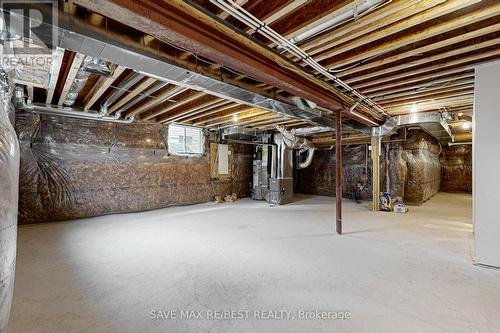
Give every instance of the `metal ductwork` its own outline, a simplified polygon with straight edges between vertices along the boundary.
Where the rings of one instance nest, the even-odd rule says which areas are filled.
[[[291,130],[292,135],[303,136],[309,136],[315,134],[323,133],[328,132],[332,132],[333,130],[332,128],[326,127],[322,127],[318,126],[316,127],[312,127],[296,128]]]
[[[82,65],[79,69],[72,84],[65,100],[63,104],[66,106],[73,106],[80,92],[84,87],[91,73],[104,76],[109,76],[113,73],[109,68],[109,63],[103,59],[88,57],[87,56],[84,60]]]
[[[395,116],[388,119],[384,125],[372,129],[372,136],[378,136],[380,137],[394,134],[400,128],[408,126],[417,126],[435,138],[441,143],[447,144],[446,143],[454,141],[454,136],[446,120],[440,112],[423,112],[419,113]]]
[[[87,72],[101,76],[107,77],[111,77],[113,73],[113,71],[110,67],[110,63],[102,59],[98,58],[92,58],[87,64],[85,68]]]
[[[297,169],[303,169],[307,167],[311,164],[314,155],[315,149],[314,144],[305,138],[297,136],[293,134],[280,125],[275,128],[283,135],[283,140],[287,147],[291,149],[299,149],[299,157],[302,153],[307,152],[306,160],[297,162]]]
[[[250,142],[262,141],[261,138],[264,133],[262,130],[246,128],[238,126],[232,126],[232,127],[224,129],[222,134],[224,139],[229,140],[249,141]]]
[[[311,108],[307,101],[297,106],[294,100],[285,101],[257,93],[223,81],[219,78],[211,77],[207,74],[188,69],[158,54],[156,49],[149,48],[141,42],[136,43],[129,39],[116,40],[120,32],[108,31],[112,26],[106,28],[94,27],[89,28],[88,23],[68,14],[60,14],[59,26],[53,26],[43,22],[36,29],[56,32],[55,39],[58,47],[87,55],[91,57],[113,62],[118,65],[134,69],[138,72],[165,82],[171,83],[182,87],[204,92],[211,95],[230,100],[237,103],[249,105],[286,116],[303,120],[314,125],[325,126],[335,129],[335,121],[331,119],[328,113],[319,109]],[[48,33],[40,37],[45,43],[51,44],[53,40],[43,40],[45,37],[53,35]],[[16,12],[4,12],[4,15],[19,16]]]

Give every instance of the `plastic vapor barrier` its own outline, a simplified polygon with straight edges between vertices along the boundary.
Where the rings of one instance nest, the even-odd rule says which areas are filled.
[[[457,145],[449,147],[444,147],[441,157],[442,169],[442,177],[441,190],[451,192],[461,192],[472,193],[472,145]]]
[[[12,88],[4,71],[0,68],[0,191],[1,189],[0,198],[0,332],[6,332],[11,305],[14,282],[16,250],[17,228],[18,188],[19,178],[19,148],[17,139],[12,123],[14,109],[10,101]]]
[[[19,216],[21,224],[79,218],[121,212],[128,212],[211,201],[215,195],[224,196],[235,192],[239,197],[250,195],[252,152],[243,146],[237,145],[232,147],[233,178],[227,181],[210,181],[209,160],[207,155],[185,157],[169,155],[167,151],[167,129],[164,125],[139,123],[121,124],[20,112],[16,116],[16,125],[21,147],[21,166]]]

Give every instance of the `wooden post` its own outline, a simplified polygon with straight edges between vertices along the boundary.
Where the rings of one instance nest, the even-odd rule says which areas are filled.
[[[373,211],[380,211],[380,137],[376,136],[371,136],[372,154],[372,189],[373,191],[372,195],[373,199]]]
[[[335,164],[336,170],[336,230],[337,234],[342,235],[342,146],[341,137],[342,133],[341,128],[341,113],[339,109],[336,113],[336,135],[335,133],[336,141],[336,166]]]

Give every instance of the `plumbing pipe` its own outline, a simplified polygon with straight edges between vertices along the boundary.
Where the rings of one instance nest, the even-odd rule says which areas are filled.
[[[78,111],[68,107],[56,107],[35,103],[36,104],[31,104],[24,110],[28,111],[43,114],[58,116],[64,116],[81,119],[96,120],[100,121],[118,123],[129,124],[134,121],[134,116],[126,119],[120,119],[121,114],[116,112],[114,116],[108,116],[100,112],[85,111]]]
[[[360,3],[354,3],[352,7],[345,11],[340,13],[334,17],[313,27],[312,28],[301,33],[290,39],[290,43],[297,44],[305,40],[310,38],[323,32],[331,29],[338,25],[350,20],[358,18],[370,12],[379,7],[384,0],[365,0]]]
[[[103,113],[108,114],[108,110],[109,106],[113,104],[113,103],[133,86],[137,83],[144,78],[144,75],[139,73],[135,73],[127,79],[115,90],[113,92],[110,96],[101,103],[100,111]]]
[[[210,0],[210,2],[218,7],[222,10],[253,29],[286,51],[297,57],[327,78],[333,81],[348,92],[354,95],[357,99],[361,101],[378,112],[378,114],[371,114],[379,119],[387,116],[386,112],[377,104],[370,99],[355,90],[338,78],[312,58],[311,56],[269,27],[263,22],[258,19],[233,1],[229,3],[223,0]]]

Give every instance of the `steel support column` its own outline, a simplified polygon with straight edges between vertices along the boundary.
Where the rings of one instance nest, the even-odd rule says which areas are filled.
[[[373,211],[380,211],[380,148],[381,138],[377,136],[372,136],[371,140],[372,150],[372,183]]]
[[[335,148],[336,152],[336,163],[335,167],[336,171],[336,230],[337,234],[342,235],[342,145],[341,140],[342,133],[341,129],[342,127],[341,118],[341,114],[340,110],[336,112],[336,135],[335,133],[336,140],[336,144]]]

